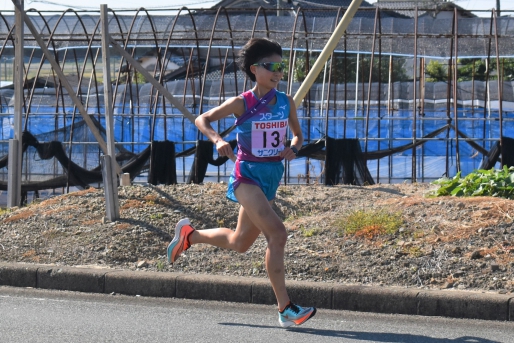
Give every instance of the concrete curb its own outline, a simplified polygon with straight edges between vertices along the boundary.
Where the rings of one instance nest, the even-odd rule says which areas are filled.
[[[268,280],[264,279],[244,277],[229,277],[208,275],[102,269],[9,263],[0,263],[0,285],[20,287],[26,287],[96,293],[114,293],[158,297],[169,297],[263,304],[276,304],[273,291]],[[344,310],[381,313],[388,313],[504,321],[514,321],[514,295],[505,295],[464,291],[432,291],[390,287],[358,286],[347,286],[334,283],[302,282],[287,281],[288,291],[293,300],[301,299],[303,303],[325,309]]]

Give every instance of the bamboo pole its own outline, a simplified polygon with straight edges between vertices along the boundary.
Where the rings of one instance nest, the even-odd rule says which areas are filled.
[[[414,28],[414,44],[413,73],[413,109],[412,116],[413,120],[412,131],[412,162],[411,160],[412,172],[411,179],[413,183],[417,181],[417,152],[416,148],[417,144],[417,111],[417,70],[418,66],[417,62],[418,56],[417,46],[418,40],[418,24],[419,14],[417,5],[415,9]]]
[[[495,31],[494,40],[495,38],[496,58],[497,79],[498,91],[498,100],[499,122],[499,128],[500,134],[499,138],[501,155],[500,153],[500,164],[503,169],[504,164],[504,160],[503,137],[503,100],[502,102],[503,94],[503,85],[502,74],[500,66],[500,61],[498,29],[498,25],[497,16],[495,12],[493,12],[493,18]],[[498,16],[499,14],[499,1],[498,3]]]
[[[453,81],[453,100],[454,114],[455,136],[455,147],[456,167],[457,172],[461,171],[459,139],[459,134],[458,101],[458,51],[458,12],[456,7],[454,10],[454,22],[455,20],[454,29],[454,58]]]

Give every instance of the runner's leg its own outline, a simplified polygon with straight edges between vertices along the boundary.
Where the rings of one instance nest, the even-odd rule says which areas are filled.
[[[230,249],[241,253],[247,251],[249,247],[253,244],[261,232],[257,226],[253,224],[253,223],[248,216],[243,206],[241,206],[239,212],[238,223],[235,231],[228,228],[220,228],[200,230],[196,230],[190,235],[189,242],[192,244],[204,243],[216,246],[222,248]]]
[[[283,223],[271,206],[266,197],[260,188],[254,185],[241,183],[235,192],[236,196],[239,202],[244,208],[245,214],[249,219],[264,235],[267,241],[266,260],[266,266],[269,278],[276,296],[279,308],[282,309],[289,303],[289,299],[285,284],[285,277],[284,256],[285,246],[287,239],[287,233]]]

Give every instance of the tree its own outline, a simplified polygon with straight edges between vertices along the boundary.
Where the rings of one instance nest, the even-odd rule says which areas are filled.
[[[446,81],[448,77],[447,69],[445,65],[436,60],[431,60],[428,64],[425,69],[425,71],[428,76],[426,79],[427,82],[431,82]]]
[[[472,80],[481,81],[485,81],[487,77],[487,67],[486,60],[482,59],[477,59],[466,58],[457,60],[458,70],[458,81],[468,81]],[[448,81],[448,66],[436,60],[431,60],[426,67],[427,81],[429,82]],[[493,80],[496,79],[496,73],[491,73],[491,71],[496,70],[496,60],[491,58],[491,67],[489,76],[489,80]],[[514,69],[509,69],[509,74],[514,74]]]
[[[349,82],[352,83],[356,81],[357,63],[357,54],[349,54],[345,57],[343,54],[338,54],[334,57],[334,62],[332,68],[332,82],[339,83]],[[376,82],[380,81],[387,82],[389,75],[389,56],[380,58],[376,57],[373,60],[372,76],[371,81]],[[393,62],[392,77],[393,81],[403,81],[408,79],[404,67],[405,59],[400,57],[394,57]],[[371,60],[371,56],[359,55],[359,82],[369,82]],[[305,79],[308,73],[307,60],[304,56],[296,58],[294,72],[294,81],[301,82]],[[308,66],[312,67],[319,55],[319,53],[309,55]],[[323,83],[323,71],[317,77],[315,82],[319,83]],[[286,79],[289,76],[285,75]]]
[[[458,69],[458,81],[464,81],[475,80],[482,81],[486,80],[487,67],[485,60],[477,59],[461,59],[457,61],[460,66]]]

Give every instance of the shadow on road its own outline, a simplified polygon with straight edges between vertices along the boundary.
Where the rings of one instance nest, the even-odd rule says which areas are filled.
[[[390,333],[370,332],[346,331],[328,330],[297,327],[286,329],[290,332],[295,332],[320,336],[347,338],[354,340],[358,340],[378,342],[397,343],[410,343],[414,342],[419,343],[502,343],[499,341],[495,341],[478,337],[466,336],[452,339],[448,338],[436,338],[419,335],[406,334]],[[219,323],[220,325],[233,326],[242,326],[268,329],[273,328],[285,330],[277,326],[255,325],[250,324],[228,323]]]

